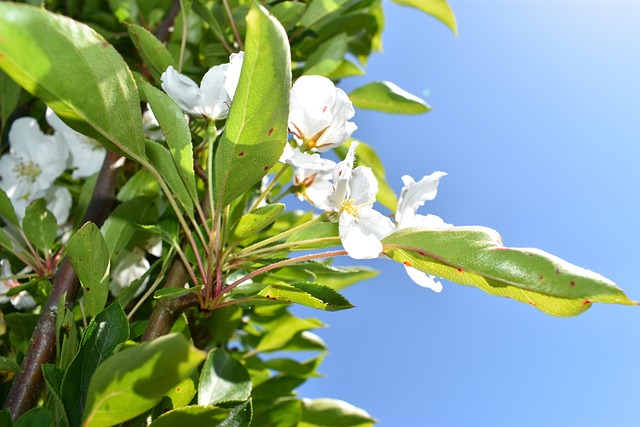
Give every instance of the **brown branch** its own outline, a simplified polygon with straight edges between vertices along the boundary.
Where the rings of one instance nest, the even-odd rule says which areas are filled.
[[[56,350],[56,318],[55,311],[62,296],[66,294],[66,302],[67,308],[71,309],[76,298],[79,282],[68,260],[64,259],[58,268],[54,279],[52,289],[33,334],[20,371],[16,376],[3,407],[10,410],[12,419],[16,419],[29,409],[37,405],[43,381],[42,365],[53,360]],[[83,222],[91,221],[100,226],[105,220],[113,205],[116,180],[119,170],[115,165],[120,156],[109,151],[105,159],[96,184],[91,202],[84,217]]]
[[[141,340],[144,341],[149,341],[167,334],[184,309],[198,304],[197,294],[193,293],[177,298],[159,300],[156,304],[148,321],[145,331]],[[181,259],[176,258],[166,276],[164,288],[178,288],[184,286],[188,279],[188,275],[185,267]]]
[[[177,16],[181,9],[180,2],[179,0],[174,0],[170,10],[169,11],[157,28],[155,32],[155,36],[162,42],[167,41],[169,36],[171,27],[172,27]]]

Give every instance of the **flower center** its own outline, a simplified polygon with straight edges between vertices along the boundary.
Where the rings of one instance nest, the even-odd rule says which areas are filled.
[[[354,199],[344,200],[341,207],[341,211],[345,211],[356,218],[358,215],[358,209],[355,205],[355,201]]]
[[[28,161],[19,163],[14,167],[13,171],[18,175],[23,178],[25,178],[28,182],[33,183],[35,182],[37,178],[42,172],[39,166],[30,160]]]

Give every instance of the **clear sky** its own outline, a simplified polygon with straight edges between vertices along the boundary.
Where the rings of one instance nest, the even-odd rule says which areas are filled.
[[[357,137],[375,147],[385,162],[390,183],[399,191],[403,173],[419,178],[436,170],[445,171],[436,200],[422,208],[421,213],[434,213],[455,225],[485,225],[500,231],[507,246],[536,247],[603,274],[620,285],[632,299],[640,300],[640,285],[637,272],[640,265],[640,200],[637,189],[640,175],[640,2],[631,0],[449,0],[458,18],[460,36],[457,40],[442,24],[416,11],[385,2],[387,25],[384,36],[385,52],[372,58],[366,76],[343,81],[346,91],[373,80],[388,80],[425,98],[435,109],[422,116],[396,116],[356,111]],[[490,296],[479,290],[446,282],[440,295],[419,287],[408,280],[401,266],[389,261],[360,262],[381,270],[380,276],[344,291],[356,308],[337,313],[297,310],[325,321],[330,327],[317,331],[327,342],[331,351],[320,370],[328,377],[311,380],[301,391],[301,396],[340,398],[367,409],[384,427],[515,426],[637,426],[640,395],[640,308],[597,304],[576,318],[553,318],[520,303]]]

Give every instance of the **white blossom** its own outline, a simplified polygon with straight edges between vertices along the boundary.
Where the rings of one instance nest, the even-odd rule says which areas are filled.
[[[319,76],[302,76],[296,80],[292,88],[289,118],[289,129],[301,145],[307,149],[323,152],[340,145],[346,141],[357,127],[353,122],[348,121],[355,113],[352,103],[345,92],[334,85],[332,81],[325,77]]]
[[[177,72],[171,65],[161,76],[163,90],[176,102],[185,113],[195,117],[206,117],[213,120],[218,120],[227,117],[239,79],[240,72],[243,62],[244,52],[230,55],[230,63],[223,64],[210,68],[204,76],[199,87],[193,80],[186,76]]]
[[[66,167],[73,169],[72,176],[77,179],[90,177],[100,170],[106,155],[106,149],[98,142],[94,139],[86,136],[74,130],[67,125],[57,116],[53,110],[47,108],[46,115],[46,119],[50,126],[55,130],[54,137],[62,141],[68,147],[70,154]]]
[[[445,230],[453,228],[453,226],[444,222],[439,216],[429,214],[425,216],[417,214],[418,208],[424,205],[426,201],[433,200],[436,196],[440,178],[447,175],[443,172],[435,172],[430,175],[424,177],[417,182],[410,176],[406,175],[402,177],[404,185],[399,198],[397,211],[395,216],[398,229],[413,227],[418,227],[431,230]],[[408,275],[418,285],[429,288],[437,292],[442,291],[442,286],[441,282],[435,280],[435,276],[429,275],[412,267],[405,266]]]
[[[322,158],[318,153],[309,154],[305,152],[301,152],[299,148],[293,148],[287,144],[279,161],[292,165],[294,168],[294,191],[299,200],[306,200],[317,208],[324,210],[332,210],[332,205],[328,203],[327,197],[333,192],[332,177],[332,172],[336,165],[334,161]]]
[[[111,278],[109,286],[112,295],[116,296],[125,288],[131,285],[132,282],[142,277],[149,269],[150,265],[146,258],[144,250],[136,247],[129,251],[124,253],[120,257],[115,267],[111,272]],[[136,296],[140,295],[146,287],[150,278],[147,276],[134,295]]]
[[[0,305],[9,302],[17,309],[22,310],[27,310],[36,306],[36,303],[32,296],[26,291],[22,291],[17,294],[10,297],[6,296],[6,294],[10,289],[20,285],[18,281],[12,278],[13,275],[9,261],[3,258],[0,262],[0,267],[2,271],[2,280],[0,280]]]
[[[12,201],[23,199],[30,201],[43,196],[53,183],[66,169],[68,154],[68,149],[64,141],[42,132],[36,120],[25,116],[14,121],[8,135],[11,151],[0,158],[0,186]]]
[[[355,157],[355,149],[358,145],[354,140],[344,160],[335,166],[333,173],[334,190],[326,200],[339,215],[339,235],[344,248],[353,259],[365,259],[378,257],[382,250],[381,240],[393,231],[394,226],[390,219],[372,208],[378,189],[378,183],[370,168],[361,166],[353,168]]]

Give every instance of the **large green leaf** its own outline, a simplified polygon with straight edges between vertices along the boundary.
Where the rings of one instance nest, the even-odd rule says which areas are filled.
[[[267,333],[265,333],[256,347],[253,351],[254,353],[281,350],[284,345],[291,340],[299,333],[324,326],[322,322],[317,319],[312,318],[302,319],[287,313],[271,324]]]
[[[26,412],[17,420],[13,424],[14,427],[50,427],[53,423],[53,418],[50,412],[46,408],[42,407],[37,407],[30,410]]]
[[[259,295],[271,300],[290,303],[295,303],[318,309],[329,311],[336,311],[351,308],[353,307],[346,298],[330,287],[311,282],[293,283],[289,284],[281,282],[269,285],[259,292]]]
[[[381,82],[370,82],[352,91],[349,96],[354,105],[359,108],[379,111],[388,113],[403,114],[418,114],[430,111],[430,106],[422,99],[400,88],[396,85],[390,82],[383,81]]]
[[[87,393],[90,383],[91,377],[102,362],[112,355],[117,346],[126,341],[129,336],[129,326],[128,321],[120,305],[116,302],[97,315],[88,326],[82,340],[80,349],[68,368],[64,376],[61,387],[61,396],[71,427],[80,426],[83,412],[88,397]]]
[[[189,345],[185,337],[178,334],[171,334],[124,350],[115,354],[98,367],[91,380],[88,393],[88,399],[83,418],[85,427],[105,427],[120,423],[136,416],[155,406],[169,390],[189,376],[192,372],[205,358],[205,354]]]
[[[46,364],[42,366],[42,371],[48,394],[55,403],[57,416],[60,420],[60,425],[67,427],[70,425],[68,419],[60,393],[64,370],[50,364]],[[4,425],[1,422],[0,425]]]
[[[289,98],[291,87],[290,52],[286,33],[278,21],[269,15],[266,10],[254,2],[247,16],[247,32],[245,44],[245,55],[239,82],[226,124],[226,128],[215,154],[215,202],[218,209],[228,205],[231,201],[242,194],[262,179],[279,158],[287,141],[288,129]]]
[[[249,399],[251,392],[251,379],[245,367],[239,362],[233,358],[223,348],[218,348],[212,350],[209,354],[202,369],[200,380],[198,387],[198,405],[217,405],[223,403],[230,403],[243,402]]]
[[[457,283],[480,288],[491,294],[511,298],[531,305],[549,314],[560,316],[570,316],[579,314],[596,302],[636,305],[611,281],[596,273],[576,266],[537,249],[504,248],[499,234],[493,230],[482,227],[457,227],[452,230],[438,231],[410,228],[397,231],[383,240],[384,254],[399,262],[430,274],[445,278]]]
[[[0,2],[0,67],[26,90],[47,103],[68,125],[82,133],[94,137],[111,149],[118,151],[133,158],[144,158],[144,149],[141,115],[138,94],[132,75],[125,62],[115,49],[91,28],[64,16],[48,12],[44,9],[7,2]]]
[[[144,62],[154,78],[159,81],[162,73],[170,66],[177,68],[177,64],[166,47],[151,33],[143,27],[133,24],[129,24],[128,29],[129,35]]]
[[[365,411],[341,400],[324,398],[319,399],[303,399],[302,422],[298,424],[298,427],[370,427],[378,422]]]
[[[193,149],[191,139],[191,135],[188,124],[180,107],[166,94],[147,83],[142,80],[141,87],[164,134],[171,155],[186,188],[194,200],[197,200],[197,195],[195,179]]]
[[[439,20],[446,25],[457,35],[458,33],[456,19],[451,8],[446,0],[391,0],[400,5],[413,7],[422,11],[430,15]]]
[[[83,290],[85,307],[90,317],[95,317],[104,307],[107,301],[108,293],[110,265],[110,256],[108,248],[100,231],[94,223],[88,222],[74,234],[67,244],[67,255],[82,286]]]
[[[307,28],[317,23],[329,15],[343,7],[350,0],[312,0],[307,8],[307,9],[300,19],[298,25],[304,28]]]

